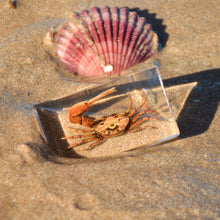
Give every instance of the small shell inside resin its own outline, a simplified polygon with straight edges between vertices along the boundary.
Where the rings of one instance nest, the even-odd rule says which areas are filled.
[[[138,16],[136,12],[130,11],[126,8],[119,8],[115,7],[111,8],[105,6],[101,9],[94,7],[89,11],[84,10],[80,13],[73,13],[70,18],[53,33],[48,33],[45,38],[45,43],[50,49],[51,54],[63,65],[69,70],[76,74],[83,76],[96,76],[120,74],[124,71],[148,59],[153,56],[157,49],[158,43],[158,39],[156,33],[152,31],[151,25],[147,23],[145,18]]]

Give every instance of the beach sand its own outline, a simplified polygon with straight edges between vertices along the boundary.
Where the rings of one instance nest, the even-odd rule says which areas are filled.
[[[219,119],[220,115],[219,101],[220,61],[220,49],[219,1],[196,0],[142,1],[114,1],[90,1],[33,1],[17,0],[17,8],[13,9],[9,6],[7,1],[0,1],[0,75],[1,79],[0,132],[0,219],[217,219],[219,215],[220,193],[219,163],[220,129]],[[50,29],[59,25],[74,11],[79,12],[84,9],[88,9],[95,5],[100,7],[104,4],[110,6],[127,7],[138,10],[139,14],[146,17],[158,33],[162,49],[156,56],[161,66],[160,70],[165,86],[173,86],[181,84],[195,82],[199,82],[189,96],[177,120],[181,134],[179,139],[160,145],[138,150],[138,154],[132,156],[128,154],[122,155],[107,159],[76,159],[70,164],[52,160],[40,135],[33,112],[33,105],[38,103],[63,97],[83,88],[85,84],[66,80],[57,72],[42,43],[42,39]]]

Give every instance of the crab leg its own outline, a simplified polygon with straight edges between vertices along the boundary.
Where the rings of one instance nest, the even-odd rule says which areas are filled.
[[[132,117],[135,113],[136,115],[137,111],[141,109],[146,102],[147,100],[147,98],[145,98],[145,99],[140,106],[133,110],[129,115],[129,117]]]
[[[82,149],[79,149],[78,151],[91,150],[97,146],[98,145],[102,143],[103,141],[103,139],[98,139],[98,140],[91,144],[86,148]]]
[[[115,87],[114,87],[110,89],[105,91],[93,98],[87,101],[87,104],[89,108],[94,102],[95,102],[108,95],[117,91]]]
[[[125,113],[125,115],[129,114],[132,108],[133,103],[131,97],[129,93],[127,93],[130,103],[130,105]]]
[[[140,112],[135,115],[130,121],[131,123],[135,123],[138,119],[139,120],[141,119],[139,118],[141,115],[155,113],[155,111],[151,110],[144,110]],[[153,117],[149,116],[144,118],[149,118],[147,119],[151,118],[155,118],[157,120],[159,119],[154,115],[151,116]]]
[[[71,131],[79,133],[90,132],[94,131],[94,128],[90,128],[86,129],[82,128],[84,129],[77,128],[73,128],[69,127],[69,128]]]
[[[142,111],[137,114],[130,120],[129,124],[129,126],[130,124],[129,129],[133,129],[139,125],[146,121],[148,121],[151,119],[149,118],[153,118],[157,120],[159,119],[156,116],[152,115],[152,117],[150,116],[143,118],[141,118],[139,117],[145,114],[154,113],[156,112],[149,110],[145,110],[143,111]],[[155,128],[151,126],[150,126],[146,126],[148,127]]]
[[[90,137],[92,138],[87,138],[83,139],[80,141],[75,143],[68,146],[68,148],[73,148],[79,145],[89,142],[96,140],[98,139],[95,137]]]
[[[143,123],[145,121],[149,121],[151,117],[150,116],[142,118],[138,118],[142,115],[146,113],[140,112],[139,114],[135,115],[135,117],[131,119],[130,124],[130,129],[132,129],[134,127],[138,126],[138,125]]]
[[[87,133],[76,135],[74,135],[66,137],[60,138],[62,139],[65,140],[63,139],[67,139],[80,138],[87,137],[91,137],[96,134],[95,133],[95,132],[91,133]]]
[[[129,128],[129,132],[136,132],[142,130],[146,128],[158,128],[154,126],[149,126],[149,125],[142,127],[137,127],[142,124],[146,121],[150,119],[146,118],[142,118],[142,119],[135,121]]]
[[[141,105],[132,111],[129,115],[129,117],[134,117],[130,120],[129,124],[129,126],[130,124],[129,129],[132,129],[143,123],[143,122],[148,120],[152,117],[149,116],[144,118],[141,118],[139,117],[145,114],[149,114],[154,113],[156,112],[153,110],[149,110],[147,109],[142,111],[138,113],[137,113],[144,105],[148,99],[148,96],[145,92],[146,96]],[[156,117],[156,116],[153,115],[153,119],[154,118],[158,120]]]

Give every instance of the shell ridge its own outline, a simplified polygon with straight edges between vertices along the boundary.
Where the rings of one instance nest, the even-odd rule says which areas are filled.
[[[70,32],[66,29],[61,29],[60,32],[62,35],[59,40],[60,42],[61,43],[66,46],[66,48],[65,52],[69,51],[69,53],[65,53],[73,57],[76,61],[78,56],[78,63],[79,61],[81,67],[78,71],[83,75],[85,75],[87,71],[88,63],[89,62],[94,64],[90,70],[92,73],[93,71],[95,75],[96,74],[98,69],[97,64],[98,63],[94,58],[91,53],[87,50],[86,51],[85,45],[80,42],[80,39],[75,35]],[[69,58],[71,57],[64,58],[66,57],[62,57],[62,61],[63,60],[67,59],[68,61],[73,60]],[[72,71],[72,66],[71,69]]]
[[[85,48],[85,47],[79,39],[75,34],[72,34],[66,30],[64,33],[63,31],[63,33],[67,40],[68,38],[69,40],[69,45],[68,43],[67,48],[75,48],[70,55],[73,56],[77,57],[78,55],[80,58],[80,60],[81,66],[85,65],[85,68],[82,69],[86,69],[86,65],[88,62],[89,60],[91,63],[92,57],[91,55],[90,57]]]
[[[128,9],[126,8],[122,8],[120,11],[120,18],[118,38],[118,51],[117,68],[117,72],[119,73],[121,69],[121,65],[122,53],[124,40],[125,32],[126,28],[127,30],[128,13]]]
[[[104,23],[100,12],[98,8],[96,7],[94,7],[90,10],[93,12],[93,16],[97,31],[98,31],[99,38],[101,43],[101,45],[103,49],[104,61],[105,61],[104,65],[108,64],[109,62],[109,57],[107,44],[106,39],[106,35],[104,30],[104,26],[103,23]]]
[[[96,55],[100,55],[99,49],[97,45],[96,44],[96,36],[93,35],[94,24],[92,24],[92,21],[89,15],[89,12],[85,10],[84,9],[81,13],[82,18],[83,18],[86,30],[86,33],[89,38],[90,38],[93,43],[93,50],[94,50]]]
[[[142,17],[140,18],[138,18],[138,20],[136,24],[136,26],[131,37],[130,45],[129,46],[125,59],[125,61],[123,69],[128,69],[130,66],[130,61],[132,56],[132,52],[135,51],[135,48],[140,36],[143,31],[144,26],[146,22],[146,19]]]
[[[113,69],[114,67],[113,72],[113,74],[117,73],[117,63],[118,55],[117,57],[118,51],[118,39],[119,23],[119,8],[115,7],[112,10],[112,20],[113,42]]]
[[[130,59],[130,63],[131,61],[132,65],[135,65],[135,61],[137,56],[137,54],[142,50],[140,49],[145,40],[148,36],[149,33],[151,29],[151,27],[148,23],[147,26],[146,24],[140,36],[139,37],[137,42],[133,51],[137,51],[135,52],[133,52],[131,57]]]
[[[97,62],[94,63],[95,66],[96,64],[96,73],[91,73],[91,75],[98,75],[102,74],[102,71],[101,64],[104,63],[104,59],[103,54],[104,54],[99,37],[97,33],[96,27],[94,22],[90,16],[88,11],[87,10],[83,10],[81,13],[81,15],[85,23],[86,31],[86,33],[89,38],[93,44],[92,43],[92,48],[91,48],[94,53],[91,54]]]
[[[96,47],[92,46],[95,44],[87,34],[87,25],[86,25],[84,20],[82,19],[84,18],[79,15],[80,14],[74,13],[73,14],[70,21],[68,22],[68,26],[72,29],[73,33],[78,40],[78,42],[81,48],[85,48],[80,50],[82,50],[82,56],[85,61],[84,62],[85,64],[89,62],[86,61],[90,61],[93,65],[90,69],[91,72],[94,72],[95,75],[98,71],[99,72],[98,62],[97,61],[95,56],[94,58],[94,54],[98,54],[97,53]],[[88,68],[88,66],[86,66],[84,72],[86,72]],[[74,23],[78,23],[79,21],[79,25],[74,25]]]
[[[97,48],[95,46],[94,41],[90,32],[87,24],[83,18],[82,16],[78,15],[78,19],[79,19],[81,24],[80,24],[78,28],[75,28],[75,33],[74,33],[81,42],[84,47],[88,48],[92,55],[95,53],[96,54],[98,53]],[[69,23],[70,27],[74,28],[75,24],[74,26],[72,22]]]
[[[88,11],[84,10],[81,13],[83,16],[89,28],[90,32],[93,37],[94,41],[95,46],[96,45],[98,53],[99,58],[103,63],[105,62],[104,53],[101,43],[99,36],[97,32],[96,26],[94,21],[92,20],[91,16],[90,16]]]
[[[140,52],[135,55],[137,55],[136,57],[133,65],[135,65],[137,63],[141,62],[141,61],[143,58],[147,53],[148,51],[149,53],[149,48],[152,48],[148,46],[150,46],[149,43],[151,43],[152,40],[154,36],[154,32],[150,31],[147,37],[147,39],[146,37],[140,46],[138,50]]]
[[[114,61],[113,55],[114,57],[113,48],[113,42],[112,25],[112,20],[110,12],[108,7],[106,6],[105,5],[102,9],[102,16],[104,23],[104,27],[107,43],[109,59],[109,61],[110,62],[106,63],[113,66],[113,59]],[[112,73],[113,72],[109,73],[112,74]]]
[[[68,63],[73,62],[71,63],[75,64],[80,61],[76,58],[82,55],[80,49],[76,47],[74,43],[71,42],[71,40],[60,35],[58,35],[58,37],[57,41],[58,41],[57,45],[58,51],[57,49],[57,54],[61,61]],[[72,65],[71,68],[72,71],[74,71],[76,70],[72,67],[76,65]],[[67,31],[65,31],[65,34],[67,34]]]
[[[95,68],[95,72],[97,73],[91,73],[91,75],[101,74],[102,70],[99,62],[97,62],[97,61],[101,60],[102,55],[99,51],[99,49],[96,43],[95,43],[96,41],[92,34],[91,27],[89,27],[88,17],[87,19],[86,16],[89,16],[87,10],[86,12],[85,10],[81,12],[81,15],[84,21],[85,30],[86,34],[90,40],[91,44],[91,56],[95,59],[93,60],[97,60],[96,61],[95,63],[94,61]]]
[[[131,37],[133,33],[135,26],[136,16],[137,16],[136,12],[130,12],[129,15],[128,23],[125,36],[124,43],[123,42],[122,58],[120,67],[120,69],[121,67],[120,72],[124,70],[124,67],[125,59],[128,49],[130,45]]]

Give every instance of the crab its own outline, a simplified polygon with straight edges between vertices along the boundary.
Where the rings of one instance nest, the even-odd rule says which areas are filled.
[[[130,104],[128,108],[125,112],[121,113],[113,114],[97,119],[81,116],[85,112],[97,101],[108,95],[117,91],[115,87],[112,88],[101,93],[93,98],[89,100],[78,103],[74,105],[69,109],[68,113],[69,121],[74,124],[80,124],[84,126],[84,128],[71,128],[72,132],[77,132],[78,134],[61,138],[64,139],[72,139],[76,138],[81,140],[77,142],[68,146],[68,148],[73,148],[78,146],[89,142],[93,142],[86,148],[81,150],[90,150],[103,143],[106,139],[118,136],[126,133],[130,131],[139,130],[141,129],[140,126],[144,121],[149,120],[150,117],[157,118],[151,113],[155,113],[155,110],[141,109],[145,104],[147,100],[147,96],[138,107],[133,110],[132,109],[133,104],[132,99],[129,93],[127,93],[128,99],[129,97]],[[142,117],[142,116],[148,114],[152,115],[150,116]]]

